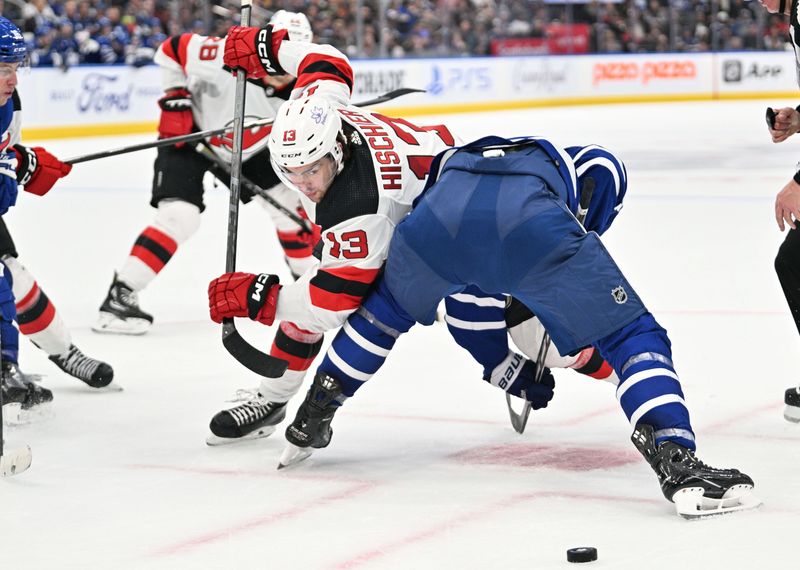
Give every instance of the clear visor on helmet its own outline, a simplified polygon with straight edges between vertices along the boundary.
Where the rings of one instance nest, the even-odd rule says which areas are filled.
[[[292,171],[288,168],[282,165],[275,163],[281,174],[294,183],[301,182],[312,178],[318,174],[325,165],[327,158],[334,159],[330,152],[318,160],[299,171]]]

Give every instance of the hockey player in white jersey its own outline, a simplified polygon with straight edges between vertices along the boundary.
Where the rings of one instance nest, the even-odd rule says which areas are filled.
[[[237,273],[224,274],[209,285],[210,314],[215,323],[230,317],[248,317],[268,325],[281,320],[270,354],[288,361],[288,371],[279,379],[263,379],[258,390],[239,405],[216,414],[212,420],[210,444],[269,435],[285,415],[285,404],[299,389],[312,360],[320,350],[323,332],[338,328],[359,305],[381,270],[395,226],[410,210],[413,199],[422,191],[432,156],[454,144],[454,137],[444,125],[419,127],[403,119],[392,118],[350,105],[353,71],[345,55],[330,46],[286,42],[286,33],[267,28],[231,28],[226,45],[225,62],[231,69],[244,68],[251,80],[272,73],[288,73],[298,78],[290,100],[279,111],[268,141],[272,163],[284,183],[298,193],[311,220],[321,227],[321,260],[296,282],[282,287],[274,275]],[[266,291],[254,302],[252,291],[263,286]],[[262,56],[255,56],[257,42]]]
[[[203,209],[203,177],[209,170],[226,185],[229,177],[193,148],[184,144],[160,148],[154,166],[154,178],[151,204],[156,210],[154,220],[137,236],[132,249],[114,278],[92,329],[98,332],[125,334],[144,334],[150,327],[154,318],[139,307],[138,296],[167,265],[179,249],[198,229]],[[165,95],[158,101],[161,108],[159,136],[165,138],[187,134],[196,130],[218,129],[232,124],[235,79],[222,67],[226,39],[187,33],[167,39],[157,50],[155,61],[160,65]],[[305,217],[297,195],[281,184],[268,162],[267,138],[271,127],[263,126],[245,130],[243,144],[244,175],[269,193],[270,197],[301,218]],[[318,239],[317,227],[307,231],[287,215],[243,188],[242,201],[258,201],[271,217],[291,273],[298,277],[313,263],[312,250]],[[294,88],[294,76],[283,74],[254,81],[247,90],[245,121],[272,118]],[[293,42],[306,43],[312,38],[311,28],[305,15],[281,10],[273,17],[274,25],[286,32]],[[229,165],[233,139],[228,135],[211,137],[208,146]]]

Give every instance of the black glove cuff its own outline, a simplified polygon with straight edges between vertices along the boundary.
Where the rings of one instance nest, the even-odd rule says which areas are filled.
[[[38,161],[35,152],[29,147],[18,144],[13,146],[18,158],[17,177],[17,183],[23,186],[30,181],[38,165]]]
[[[273,34],[272,25],[269,24],[257,32],[255,43],[256,53],[262,66],[268,75],[273,76],[282,75],[286,74],[285,70],[281,67],[275,54],[272,47],[273,42],[272,37]]]
[[[178,88],[171,94],[162,96],[157,102],[161,110],[167,112],[183,112],[191,110],[191,93],[184,88]]]
[[[248,289],[247,297],[248,315],[251,320],[256,320],[268,297],[272,287],[279,284],[279,277],[275,275],[262,273],[256,276]]]

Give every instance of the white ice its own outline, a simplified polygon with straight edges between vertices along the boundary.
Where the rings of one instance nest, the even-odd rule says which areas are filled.
[[[56,395],[51,418],[7,433],[8,444],[30,443],[35,459],[29,472],[0,482],[0,568],[50,569],[345,568],[411,569],[561,568],[567,566],[565,550],[578,546],[597,546],[600,559],[588,567],[622,569],[726,568],[735,569],[797,567],[796,541],[800,524],[800,426],[782,420],[783,390],[799,382],[800,344],[772,266],[781,239],[773,214],[773,198],[794,172],[798,140],[772,145],[763,120],[765,105],[795,105],[795,100],[574,107],[420,118],[417,123],[445,122],[464,136],[542,134],[564,144],[602,143],[628,161],[630,183],[625,208],[605,242],[654,315],[670,331],[675,359],[698,438],[698,456],[712,465],[737,467],[754,477],[762,509],[699,522],[682,521],[662,496],[654,474],[629,442],[630,429],[610,387],[561,370],[554,401],[545,411],[534,412],[523,436],[510,429],[503,394],[480,380],[480,370],[440,326],[418,327],[401,340],[384,369],[336,415],[334,442],[297,469],[275,471],[283,445],[282,428],[272,438],[214,449],[204,444],[209,419],[239,387],[254,387],[257,379],[237,364],[221,345],[219,327],[208,321],[205,292],[208,280],[224,271],[227,195],[221,189],[207,193],[202,227],[140,299],[157,318],[152,333],[138,338],[97,335],[88,330],[113,274],[152,215],[149,207],[152,151],[82,164],[44,199],[25,194],[7,217],[23,261],[55,303],[84,352],[111,362],[124,393],[94,393],[56,369],[37,348],[23,340],[22,369],[42,374]],[[286,273],[272,228],[264,212],[254,205],[242,208],[239,269]],[[143,141],[147,136],[45,142],[56,155],[68,157]],[[266,351],[273,331],[243,323],[241,328],[251,342]],[[301,398],[290,403],[290,418]]]

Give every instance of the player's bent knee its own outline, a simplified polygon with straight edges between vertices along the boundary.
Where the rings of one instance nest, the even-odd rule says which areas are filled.
[[[196,205],[180,200],[164,200],[159,203],[154,223],[155,227],[163,231],[174,239],[179,244],[184,242],[196,232],[200,224],[200,210]]]
[[[13,293],[19,300],[28,294],[34,285],[35,280],[32,274],[19,262],[17,258],[6,254],[2,259],[3,264],[7,267],[8,271],[11,275],[11,280]]]

